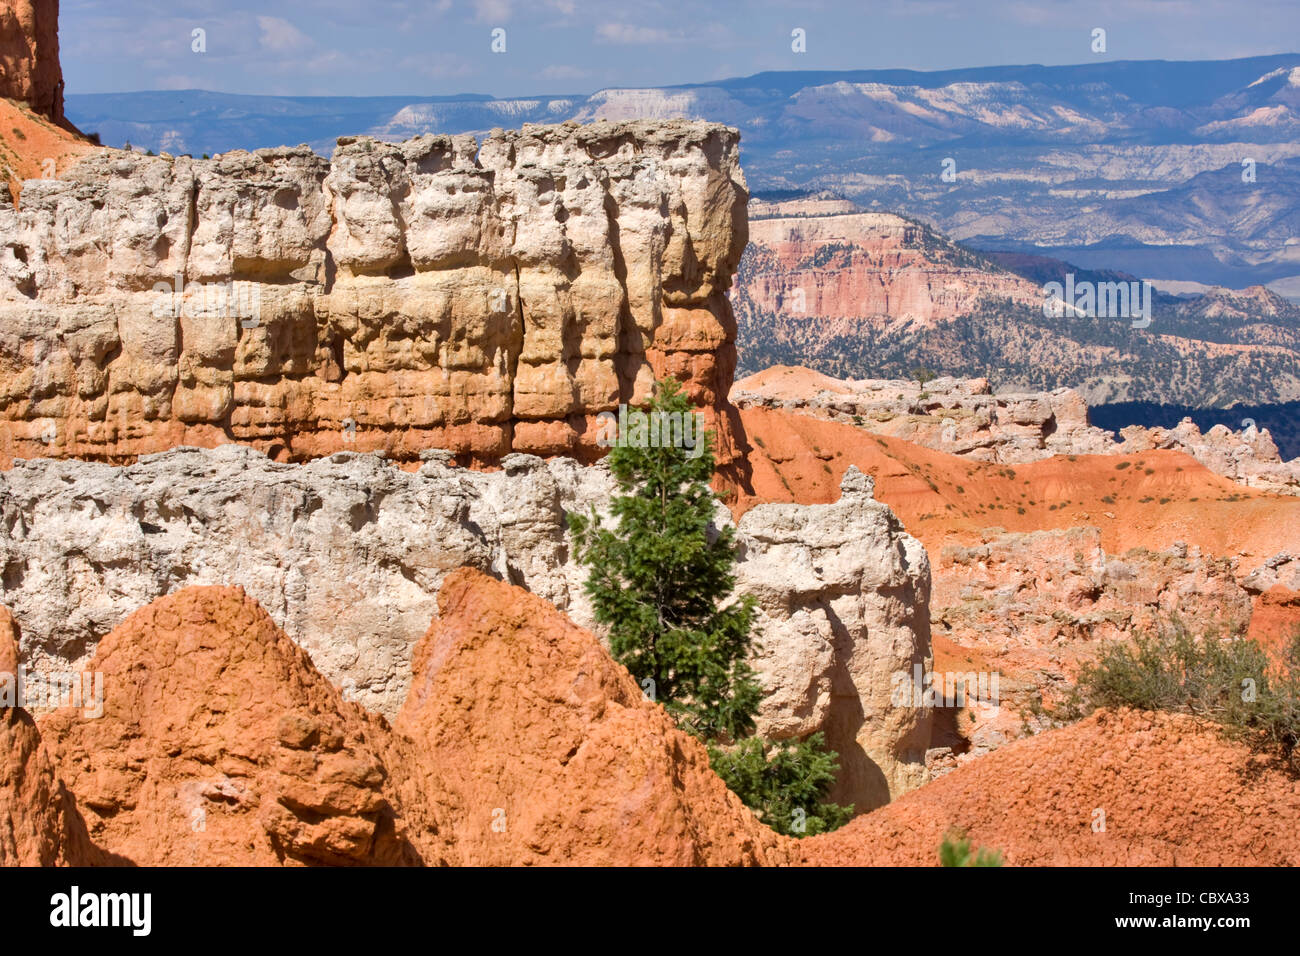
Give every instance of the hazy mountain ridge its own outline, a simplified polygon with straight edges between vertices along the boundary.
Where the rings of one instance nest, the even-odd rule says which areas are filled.
[[[1151,143],[1232,142],[1286,143],[1294,137],[1300,106],[1300,53],[1221,61],[1118,61],[1072,66],[1011,66],[942,71],[881,70],[762,73],[747,77],[684,86],[599,90],[593,93],[496,98],[480,94],[355,97],[261,96],[188,90],[67,95],[69,117],[83,127],[98,130],[110,146],[129,124],[140,130],[135,145],[160,149],[169,133],[179,149],[217,151],[285,144],[284,120],[303,125],[309,144],[331,148],[336,136],[376,132],[384,126],[408,126],[403,132],[487,132],[496,120],[526,121],[615,118],[611,113],[631,107],[700,116],[741,126],[752,149],[765,143],[786,146],[793,131],[813,141],[839,138],[841,130],[914,148],[961,140],[971,146],[986,138],[1003,146],[1015,143]],[[839,122],[834,124],[818,107],[833,107]],[[1270,108],[1269,123],[1255,114]]]
[[[483,96],[288,97],[231,95],[199,91],[70,95],[67,115],[82,128],[99,132],[105,143],[195,155],[302,142],[329,156],[337,136],[365,133],[393,141],[424,133],[479,133],[520,123],[686,117],[724,122],[742,129],[745,171],[754,189],[832,189],[864,205],[922,217],[953,237],[986,248],[1058,253],[1088,267],[1120,269],[1152,277],[1242,286],[1300,275],[1300,246],[1292,243],[1300,206],[1300,53],[1220,61],[1110,61],[1070,66],[1004,66],[930,72],[891,70],[772,72],[702,84],[644,89],[606,89],[587,94],[502,98]],[[1242,160],[1254,160],[1254,183],[1243,182]]]

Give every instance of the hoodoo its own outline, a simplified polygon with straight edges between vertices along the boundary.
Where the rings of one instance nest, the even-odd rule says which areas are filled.
[[[58,39],[59,0],[10,0],[0,12],[0,96],[20,101],[34,111],[62,125],[66,125],[64,114],[64,84],[59,56]]]

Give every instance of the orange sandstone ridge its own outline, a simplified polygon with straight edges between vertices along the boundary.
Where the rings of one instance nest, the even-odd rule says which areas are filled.
[[[661,707],[649,701],[625,669],[613,661],[590,632],[580,629],[543,600],[468,569],[450,577],[439,594],[439,617],[414,653],[412,689],[394,726],[395,766],[406,771],[397,788],[411,814],[411,839],[431,856],[458,864],[699,865],[755,864],[779,859],[784,840],[760,824],[710,769],[702,743],[679,731]]]
[[[14,204],[19,201],[23,180],[61,176],[97,147],[80,135],[66,119],[63,110],[63,82],[58,50],[58,0],[11,0],[0,9],[0,174],[7,183]]]
[[[1181,541],[1208,554],[1236,556],[1245,571],[1300,541],[1300,500],[1245,488],[1210,471],[1185,454],[1165,449],[1133,454],[1063,456],[1013,465],[973,461],[844,424],[767,408],[747,408],[740,411],[753,483],[739,488],[733,510],[739,514],[760,502],[824,503],[836,498],[839,480],[851,463],[875,478],[875,496],[892,507],[907,528],[936,556],[946,543],[978,541],[981,530],[996,526],[1014,532],[1094,525],[1100,529],[1103,547],[1112,554],[1138,547],[1160,549]]]
[[[394,726],[347,701],[240,588],[194,587],[174,593],[137,612],[102,642],[88,669],[104,673],[104,717],[95,720],[68,706],[34,724],[19,708],[4,715],[29,731],[9,753],[0,800],[25,811],[34,835],[4,861],[83,862],[95,853],[138,865],[417,864],[728,864],[764,862],[782,839],[762,826],[709,769],[704,747],[681,732],[596,641],[543,600],[467,568],[450,575],[440,594],[440,617],[417,648],[411,693]],[[51,809],[52,798],[22,781],[45,770],[41,761],[52,761],[85,820],[94,849],[60,856],[57,849],[75,833]],[[50,790],[52,774],[38,776]]]
[[[0,696],[0,865],[19,866],[81,865],[98,861],[72,799],[57,779],[55,769],[32,717],[21,707],[6,706],[13,701]],[[0,607],[0,681],[7,675],[4,694],[15,694],[14,676],[18,673],[18,631],[8,610]]]
[[[66,125],[63,112],[64,85],[59,54],[58,32],[59,0],[8,0],[0,11],[0,97],[19,101],[35,112],[61,125]]]

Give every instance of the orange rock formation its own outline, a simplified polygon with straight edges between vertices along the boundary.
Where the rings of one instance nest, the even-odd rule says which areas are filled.
[[[539,598],[468,568],[451,574],[440,596],[440,615],[419,647],[411,694],[394,727],[348,703],[240,589],[202,587],[183,590],[141,609],[103,642],[92,666],[105,676],[104,717],[93,718],[67,707],[34,722],[20,707],[0,713],[0,863],[293,864],[932,865],[948,828],[963,827],[976,844],[1004,851],[1008,863],[1296,864],[1300,849],[1291,824],[1300,810],[1300,788],[1267,761],[1189,717],[1103,711],[1081,723],[1009,745],[827,835],[798,842],[767,830],[711,772],[703,746],[679,731],[594,638]],[[8,615],[0,615],[0,670],[16,662]],[[1105,810],[1106,831],[1093,831],[1096,808]]]
[[[0,11],[0,96],[20,101],[37,113],[57,123],[64,124],[63,105],[64,84],[59,56],[58,32],[59,0],[6,0]]]

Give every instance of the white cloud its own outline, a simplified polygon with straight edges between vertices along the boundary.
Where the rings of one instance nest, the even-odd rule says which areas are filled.
[[[498,24],[508,21],[511,15],[511,0],[474,0],[475,16],[477,21]]]
[[[312,45],[311,39],[286,20],[278,17],[258,16],[257,21],[261,30],[260,45],[264,49],[279,53],[291,52],[306,49]]]
[[[542,78],[562,80],[574,80],[584,78],[590,75],[589,71],[569,65],[550,65],[539,72]]]
[[[597,39],[605,43],[636,45],[661,44],[681,42],[683,38],[680,32],[675,33],[661,28],[618,23],[605,23],[598,26],[596,32]]]

